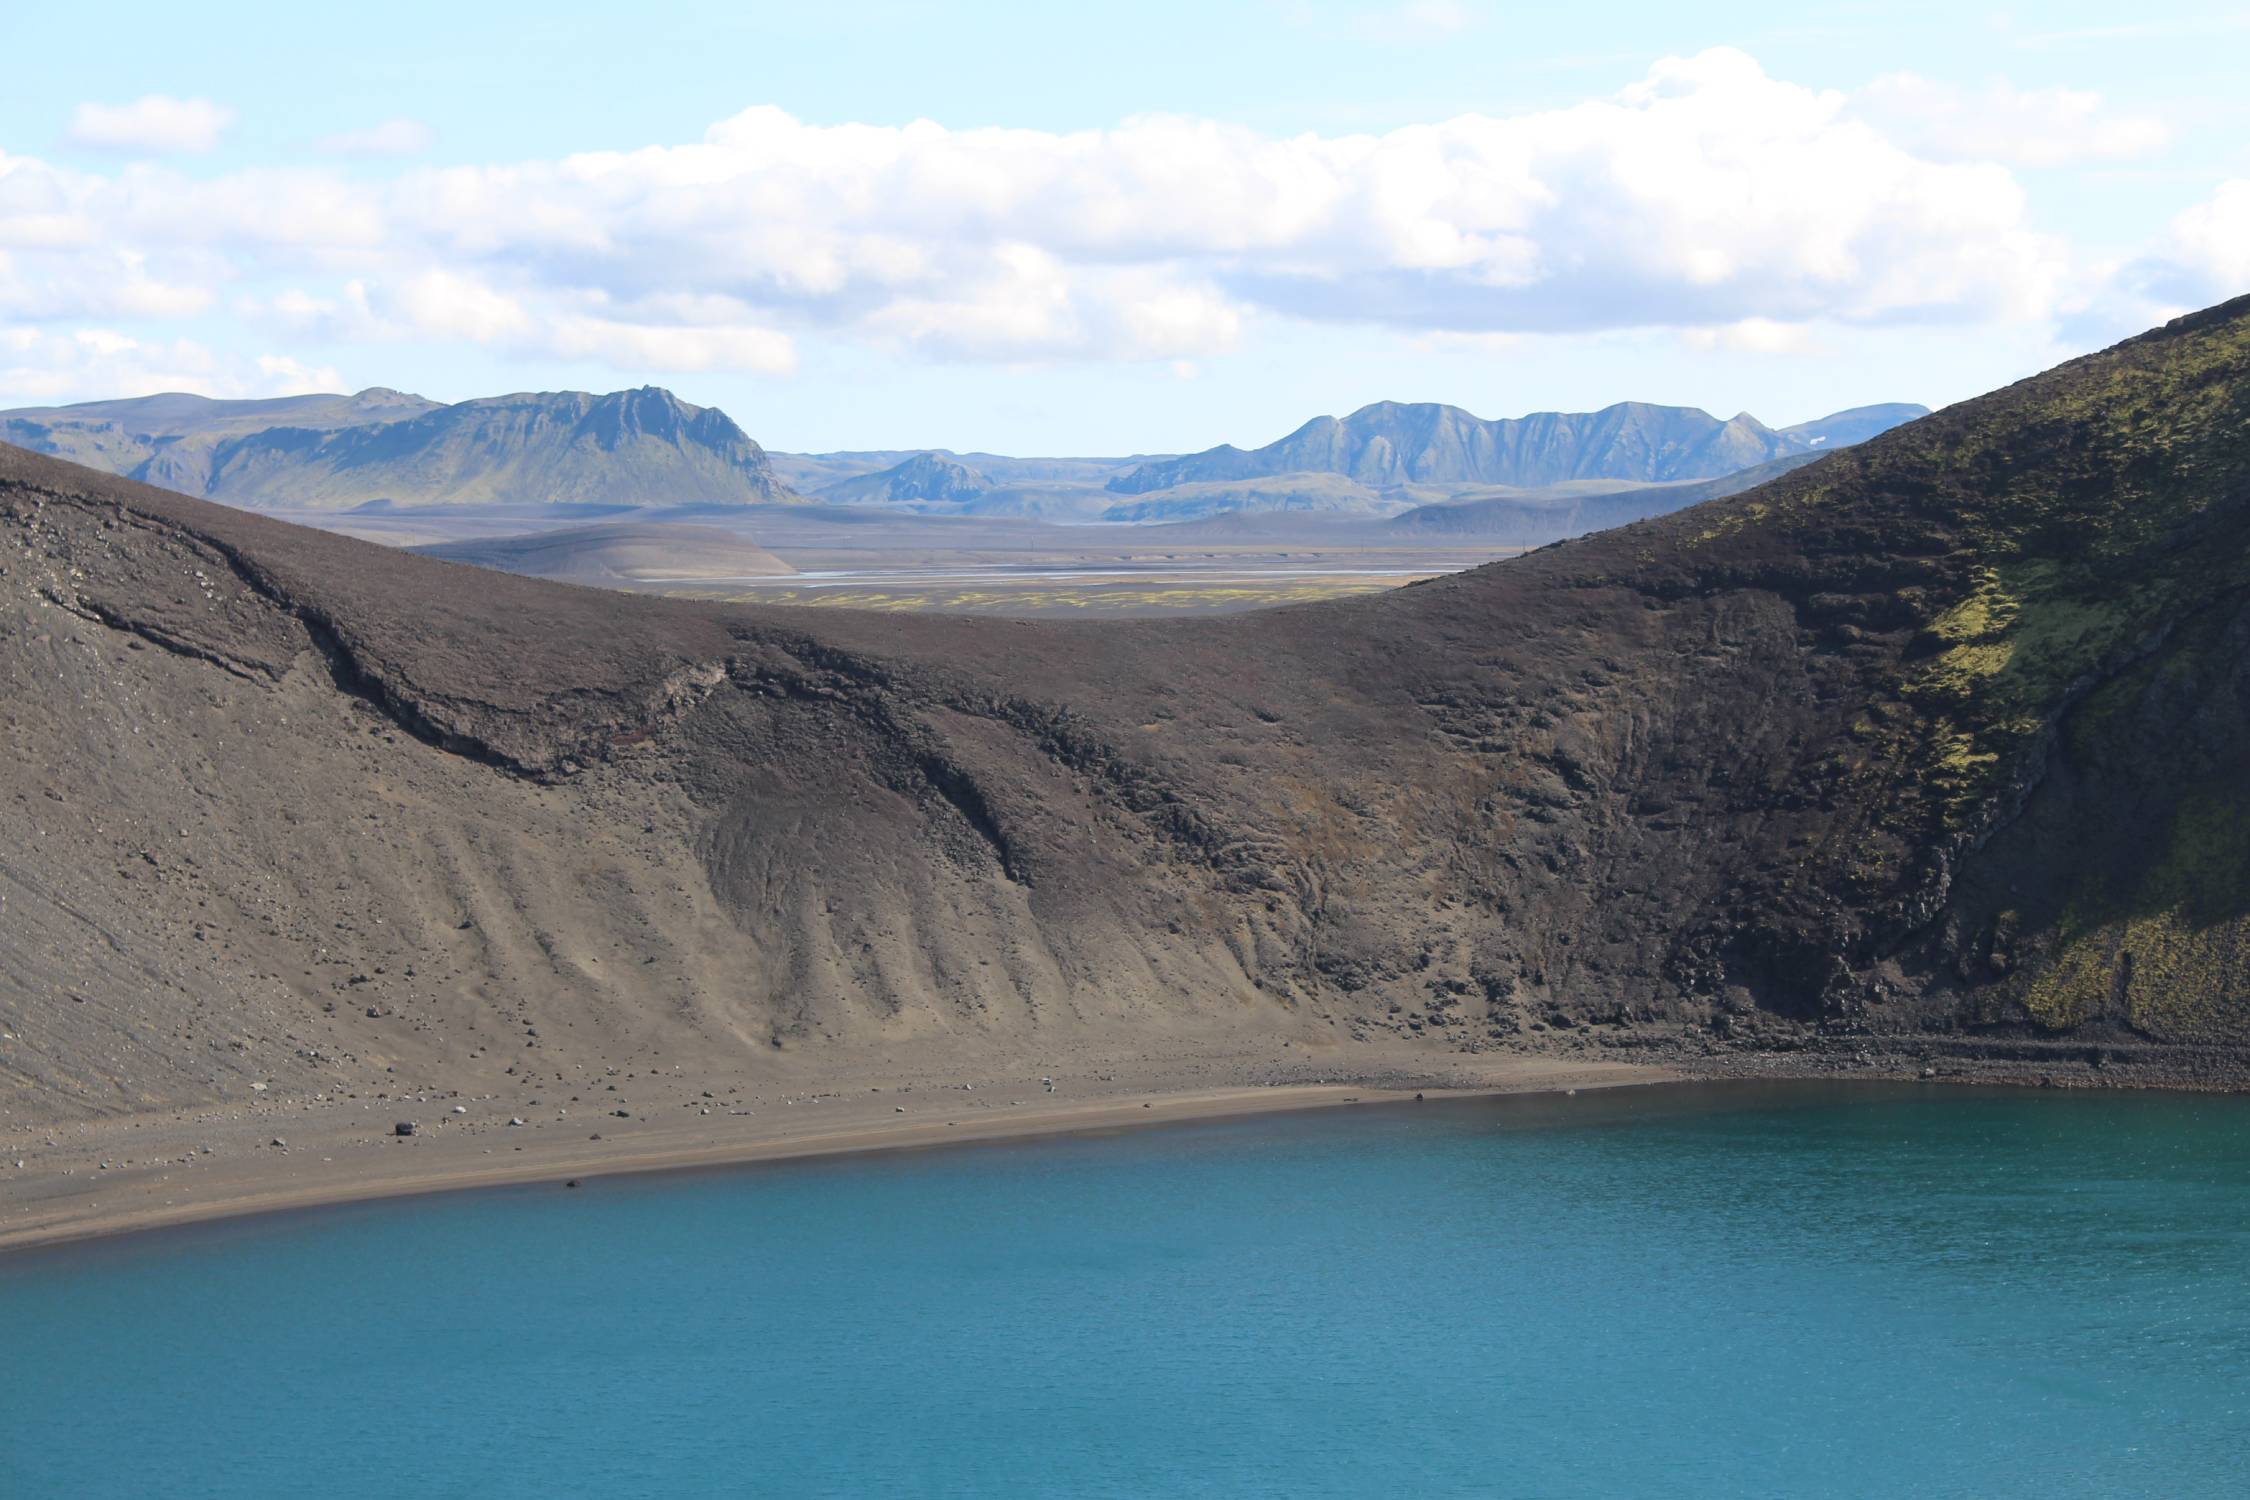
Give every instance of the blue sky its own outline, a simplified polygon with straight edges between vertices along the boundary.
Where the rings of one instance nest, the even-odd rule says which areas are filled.
[[[1455,0],[1272,4],[388,7],[372,10],[115,5],[102,46],[58,6],[0,12],[0,50],[33,60],[0,103],[0,406],[194,387],[219,395],[386,384],[446,399],[513,389],[661,384],[726,409],[774,448],[950,446],[1020,452],[1158,451],[1270,440],[1308,416],[1386,399],[1454,401],[1488,417],[1644,398],[1793,421],[1867,400],[1953,401],[2250,283],[2250,108],[2239,80],[2250,6],[1515,6]]]

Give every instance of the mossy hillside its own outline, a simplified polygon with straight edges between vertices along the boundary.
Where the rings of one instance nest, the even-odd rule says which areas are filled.
[[[1887,592],[1889,616],[1912,635],[1893,680],[1870,685],[1919,708],[1924,723],[1884,738],[1923,768],[1945,828],[1959,825],[2020,772],[2019,757],[2073,695],[2163,634],[2168,622],[2244,582],[2250,550],[2250,299],[2244,299],[1898,430],[1714,509],[1683,540],[1687,554],[1718,558],[1747,544],[1793,561],[1771,570],[1811,600],[1850,593]]]
[[[2161,635],[2180,604],[2201,594],[2178,568],[2158,565],[2128,579],[2105,579],[2042,558],[1984,568],[1970,597],[1936,617],[1927,631],[1940,648],[1914,668],[1903,684],[1904,695],[1931,717],[1924,762],[1950,825],[1966,825],[2002,786],[2074,691],[2082,691]]]
[[[2033,428],[2066,462],[1996,485],[1992,504],[1962,516],[1979,558],[1964,592],[1929,619],[1904,691],[1932,722],[1921,766],[1947,829],[1989,828],[2011,788],[2026,784],[2044,755],[2060,754],[2110,794],[2114,856],[2086,868],[2045,949],[2047,960],[2010,985],[2030,1019],[2051,1030],[2105,1023],[2176,1041],[2238,1034],[2250,993],[2250,802],[2236,767],[2212,766],[2211,746],[2189,743],[2171,716],[2215,696],[2229,679],[2229,641],[2217,627],[2250,588],[2250,332],[2239,318],[2194,338],[2156,345],[2087,379],[2058,381]],[[2153,850],[2138,851],[2126,799],[2161,818]]]
[[[2238,306],[2208,314],[2019,386],[1978,420],[1897,444],[1952,473],[1921,506],[1947,523],[1967,564],[1954,591],[1924,600],[1923,654],[1907,669],[1906,696],[1929,712],[1936,727],[1929,764],[1946,791],[1949,816],[1958,820],[2020,770],[2017,760],[2071,699],[2155,645],[2179,619],[2250,583],[2250,312]]]
[[[1963,821],[2021,771],[2019,759],[2069,699],[2153,644],[2183,615],[2244,584],[2250,551],[2244,504],[2250,500],[2250,319],[2237,318],[2196,337],[2152,341],[2121,358],[2083,362],[2045,379],[2024,410],[1978,423],[1955,435],[1945,455],[1957,471],[1993,481],[1975,500],[1947,495],[1937,500],[1971,560],[1954,594],[1927,599],[1921,654],[1907,669],[1903,690],[1933,721],[1926,762],[1950,823]]]
[[[2241,1034],[2250,1018],[2250,737],[2250,603],[2236,598],[2184,617],[2158,649],[2084,696],[2065,717],[2055,753],[2070,772],[2071,792],[2047,822],[2064,840],[2047,857],[2062,873],[2060,904],[2043,947],[2051,962],[2010,987],[2023,1013],[2043,1026],[2061,1030],[2098,1021],[2169,1039],[2220,1039]]]
[[[2238,1028],[2239,1012],[2250,995],[2250,790],[2232,783],[2203,787],[2182,801],[2155,862],[2140,871],[2088,870],[2056,930],[2056,957],[2025,986],[2023,1004],[2032,1019],[2048,1029],[2067,1030],[2099,1021],[2120,1022],[2145,1034],[2171,1041],[2226,1034]]]
[[[2167,652],[2191,623],[2250,597],[2250,299],[2244,299],[1887,434],[1739,497],[1681,514],[1674,562],[1650,564],[1651,590],[1678,600],[1750,585],[1795,604],[1817,697],[1838,705],[1832,728],[1809,722],[1795,772],[1763,802],[1789,824],[1726,918],[1752,988],[1794,988],[1840,961],[1859,973],[1935,929],[1962,867],[2027,807],[2084,706],[2112,703],[2103,686]],[[2157,733],[2153,750],[2104,762],[2113,791],[2186,785],[2191,776]],[[2167,912],[2174,883],[2087,898],[2079,925],[2099,928],[2120,900]],[[1814,1014],[1859,1011],[1870,987],[1828,977]],[[2025,936],[2025,968],[2059,954],[2050,907]],[[2004,982],[2019,1018],[2025,975],[2011,969]],[[2205,973],[2210,964],[2182,958],[2178,974]]]

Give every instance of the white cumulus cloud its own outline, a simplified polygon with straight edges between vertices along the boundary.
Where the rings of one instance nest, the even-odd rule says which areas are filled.
[[[2221,184],[2210,198],[2189,208],[2173,219],[2166,247],[2167,258],[2184,276],[2200,282],[2204,293],[2217,299],[2250,292],[2250,179],[2237,178]]]
[[[310,345],[397,340],[482,347],[523,361],[592,360],[636,378],[707,369],[787,373],[805,340],[850,341],[944,360],[1193,362],[1237,346],[1272,319],[1381,326],[1437,342],[1667,328],[1701,348],[1791,353],[1869,326],[2036,324],[2085,306],[2096,267],[2034,222],[2016,166],[2134,155],[2158,139],[2154,123],[2113,115],[2096,96],[2002,86],[1964,93],[1899,76],[1850,94],[1774,79],[1741,50],[1660,60],[1627,87],[1568,107],[1434,120],[1377,133],[1279,135],[1209,119],[1155,115],[1079,131],[808,123],[767,105],[742,110],[687,142],[506,163],[250,169],[198,175],[147,161],[95,172],[0,152],[0,318],[47,328],[228,313],[246,342],[281,336]],[[2243,236],[2225,195],[2178,223],[2155,256],[2171,275],[2224,283]],[[406,144],[415,132],[386,126],[326,144]]]
[[[786,335],[752,325],[672,325],[639,323],[576,315],[557,320],[535,347],[566,359],[595,359],[615,369],[675,372],[735,371],[778,375],[793,372],[797,362],[794,342]]]
[[[123,106],[84,102],[73,112],[66,138],[74,145],[106,150],[154,154],[179,152],[196,153],[212,151],[233,118],[233,111],[206,99],[150,94]]]
[[[193,340],[147,340],[106,328],[84,328],[66,332],[0,324],[0,391],[11,403],[34,404],[103,395],[184,392],[220,398],[267,397],[343,388],[343,377],[332,367],[309,367],[284,354],[234,359]]]
[[[212,291],[192,279],[159,280],[147,270],[147,255],[132,250],[86,249],[68,256],[13,255],[0,251],[0,319],[37,320],[84,317],[161,320],[194,317],[206,311],[215,301]]]
[[[724,294],[778,322],[903,338],[952,357],[1174,358],[1227,347],[1251,312],[1466,332],[1721,325],[1744,319],[1951,320],[2035,314],[2062,275],[2063,246],[2028,226],[2022,192],[2001,166],[1924,160],[1851,115],[1842,96],[1774,80],[1739,51],[1665,61],[1631,89],[1572,108],[1504,117],[1474,115],[1372,135],[1276,137],[1212,121],[1157,116],[1084,132],[809,125],[771,107],[747,109],[691,144],[402,176],[387,198],[393,233],[439,261],[472,261],[528,285],[596,291],[623,301],[694,291]]]
[[[601,293],[577,294],[533,310],[525,301],[466,274],[432,269],[376,286],[360,278],[346,283],[335,298],[323,298],[294,289],[265,300],[242,298],[237,310],[258,322],[325,341],[449,341],[494,348],[521,357],[595,361],[625,373],[689,373],[719,370],[783,375],[796,369],[796,347],[788,336],[750,322],[739,302],[715,297],[656,298],[622,313]]]
[[[1682,337],[1688,347],[1700,350],[1719,350],[1760,354],[1803,354],[1823,351],[1824,346],[1813,328],[1764,318],[1748,318],[1726,326],[1683,330]]]
[[[2156,117],[2114,112],[2097,92],[2056,88],[2022,90],[2002,79],[1974,91],[1905,72],[1881,77],[1853,97],[1854,110],[1911,149],[1937,159],[1994,162],[2036,168],[2137,159],[2161,149],[2170,138],[2169,127]]]

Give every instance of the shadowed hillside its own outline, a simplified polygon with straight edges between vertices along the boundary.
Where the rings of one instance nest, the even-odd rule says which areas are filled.
[[[429,546],[418,549],[426,555],[534,577],[593,584],[699,580],[788,575],[796,570],[740,533],[719,528],[682,524],[629,523],[568,527],[549,531]]]
[[[1817,459],[1816,453],[1781,458],[1714,479],[1583,493],[1536,493],[1464,499],[1415,507],[1387,520],[1385,530],[1392,535],[1419,537],[1487,537],[1529,547],[1664,515],[1702,501],[1739,494]]]
[[[0,440],[166,488],[200,496],[212,494],[214,471],[239,447],[260,448],[262,435],[277,428],[293,432],[298,443],[350,427],[386,425],[440,409],[438,402],[396,391],[376,387],[353,395],[309,395],[258,400],[222,401],[184,393],[0,412]]]
[[[653,387],[598,396],[580,392],[517,394],[443,405],[393,391],[226,402],[179,394],[0,414],[0,439],[177,491],[251,507],[336,511],[378,501],[394,505],[606,503],[757,503],[796,498],[775,476],[765,452],[720,410],[693,406]]]
[[[833,504],[972,501],[994,488],[990,480],[979,471],[939,453],[920,453],[889,468],[832,482],[817,492],[818,499]]]
[[[10,753],[0,794],[0,1006],[10,1107],[52,1115],[213,1096],[254,1077],[309,1090],[398,1065],[473,1082],[535,1045],[558,1057],[668,1027],[707,1049],[996,1048],[1280,1035],[1346,1050],[1354,1038],[1420,1038],[1432,1049],[1608,1046],[1691,1059],[1887,1048],[2122,1062],[2173,1077],[2236,1078],[2250,1042],[2250,732],[2250,302],[2233,303],[1818,461],[1741,495],[1369,599],[1202,621],[1080,625],[730,608],[582,590],[462,568],[203,504],[15,450],[0,450],[0,668]]]

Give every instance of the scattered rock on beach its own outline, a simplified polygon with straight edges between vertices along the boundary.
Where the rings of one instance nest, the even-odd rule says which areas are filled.
[[[398,1137],[413,1137],[417,1131],[417,1125],[411,1121],[399,1121],[394,1126],[394,1135]]]

